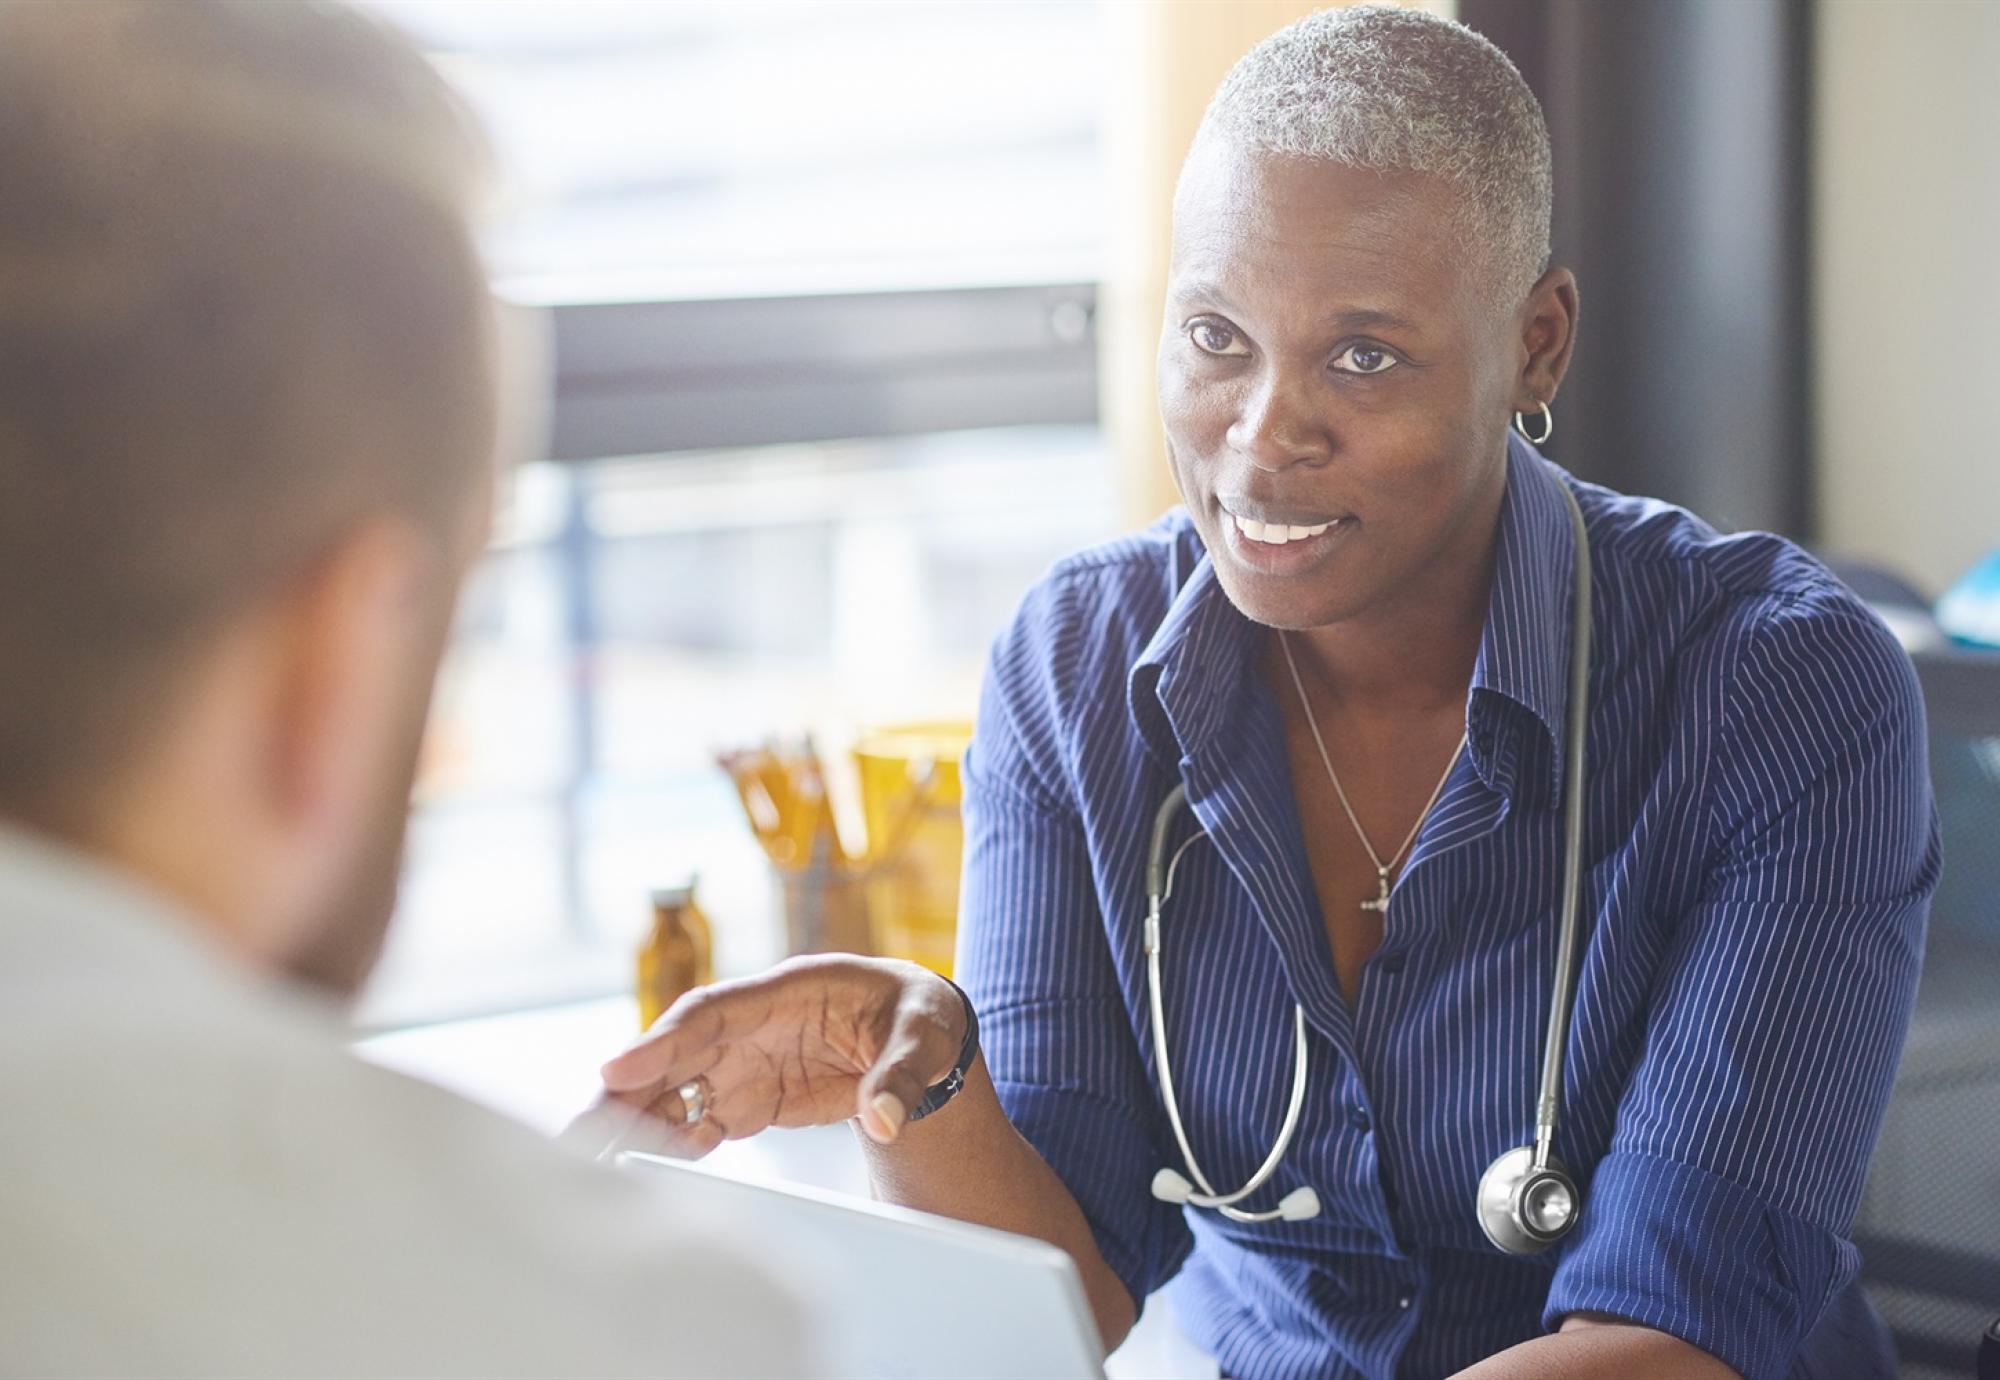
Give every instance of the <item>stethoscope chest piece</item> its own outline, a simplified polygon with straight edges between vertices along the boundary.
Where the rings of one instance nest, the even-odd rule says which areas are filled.
[[[1551,1155],[1537,1168],[1535,1147],[1524,1146],[1505,1153],[1488,1168],[1479,1185],[1477,1212],[1482,1229],[1496,1247],[1514,1256],[1539,1253],[1564,1237],[1579,1217],[1582,1196],[1563,1165]]]

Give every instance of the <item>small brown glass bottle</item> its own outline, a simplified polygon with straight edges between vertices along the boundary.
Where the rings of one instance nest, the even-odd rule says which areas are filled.
[[[682,993],[713,980],[712,936],[709,922],[694,900],[695,881],[690,879],[685,885],[657,889],[652,893],[653,923],[650,934],[637,954],[637,992],[642,1028],[649,1028]]]

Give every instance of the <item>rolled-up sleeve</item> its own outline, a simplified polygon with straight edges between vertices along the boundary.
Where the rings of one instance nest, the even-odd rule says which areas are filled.
[[[1810,596],[1772,597],[1744,627],[1729,672],[1701,696],[1718,718],[1703,794],[1714,840],[1700,902],[1672,925],[1670,956],[1648,1020],[1644,1055],[1621,1100],[1611,1151],[1596,1165],[1583,1216],[1558,1265],[1544,1313],[1549,1328],[1576,1311],[1608,1313],[1670,1332],[1717,1356],[1750,1380],[1787,1375],[1797,1347],[1859,1264],[1847,1236],[1909,1021],[1927,908],[1940,861],[1927,772],[1921,697],[1907,659],[1878,622],[1832,590]]]
[[[957,965],[961,983],[978,1009],[986,1060],[1003,1107],[1014,1125],[1065,1183],[1084,1212],[1100,1251],[1138,1305],[1181,1266],[1193,1241],[1179,1210],[1152,1198],[1148,1183],[1160,1160],[1154,1106],[1105,935],[1082,822],[1063,790],[1057,757],[1055,711],[1021,662],[1035,652],[1025,620],[1000,640],[988,671],[975,733],[963,765],[965,850]]]

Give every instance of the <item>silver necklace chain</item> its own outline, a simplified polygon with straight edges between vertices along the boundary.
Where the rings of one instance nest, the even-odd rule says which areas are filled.
[[[1279,633],[1280,644],[1309,729],[1323,765],[1346,815],[1377,873],[1379,894],[1375,899],[1361,902],[1361,909],[1385,913],[1389,899],[1389,875],[1402,861],[1441,794],[1467,743],[1467,735],[1462,735],[1443,773],[1400,847],[1386,863],[1376,853],[1348,798],[1333,766],[1286,635],[1281,629]]]

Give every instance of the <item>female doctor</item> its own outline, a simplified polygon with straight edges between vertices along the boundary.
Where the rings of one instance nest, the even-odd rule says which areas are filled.
[[[1884,629],[1809,556],[1763,533],[1724,538],[1684,511],[1576,482],[1516,436],[1545,438],[1576,334],[1576,282],[1547,263],[1551,162],[1539,106],[1507,59],[1468,29],[1422,13],[1348,8],[1302,19],[1249,53],[1219,88],[1182,173],[1157,374],[1170,463],[1185,505],[1144,533],[1067,559],[1034,589],[994,649],[965,774],[967,836],[958,989],[906,963],[822,955],[687,997],[604,1076],[683,1155],[765,1128],[858,1118],[880,1197],[1054,1241],[1074,1257],[1108,1348],[1123,1338],[1148,1294],[1173,1281],[1178,1320],[1234,1377],[1890,1375],[1886,1338],[1857,1288],[1848,1230],[1906,1026],[1936,860],[1918,693],[1908,663]]]

